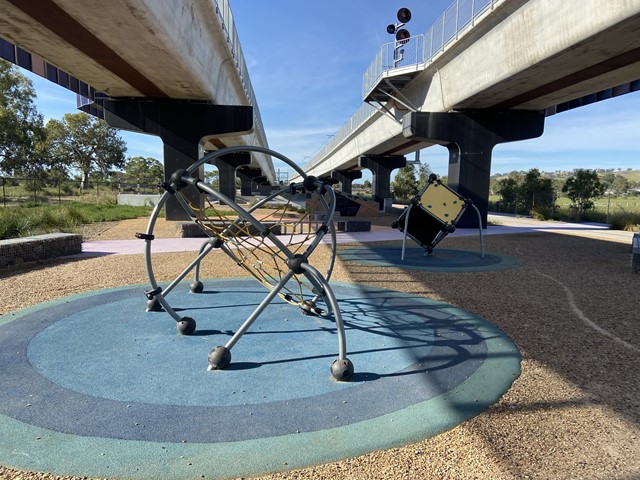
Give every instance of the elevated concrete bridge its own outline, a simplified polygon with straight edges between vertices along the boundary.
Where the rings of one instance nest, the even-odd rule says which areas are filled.
[[[116,127],[158,135],[163,139],[165,172],[168,176],[178,168],[184,168],[200,157],[203,151],[238,145],[268,146],[259,111],[235,27],[228,0],[81,0],[0,0],[0,56],[67,88],[88,99],[82,106],[83,110],[101,116]],[[246,154],[224,159],[218,164],[222,189],[228,196],[235,197],[235,175],[237,167],[244,186],[258,175],[271,183],[276,181],[271,157],[261,154],[250,156]],[[167,216],[180,216],[181,210]]]
[[[429,31],[400,45],[396,42],[383,46],[363,77],[363,105],[305,167],[307,173],[320,177],[334,176],[349,188],[352,178],[359,178],[361,168],[372,169],[374,196],[382,206],[385,197],[390,196],[389,181],[391,171],[406,164],[404,155],[439,143],[449,149],[449,185],[463,195],[474,200],[486,220],[492,148],[499,143],[537,137],[542,134],[545,116],[640,88],[640,0],[623,0],[604,3],[599,0],[477,0],[468,3],[461,0],[455,2]],[[468,218],[469,226],[473,226],[474,218]]]

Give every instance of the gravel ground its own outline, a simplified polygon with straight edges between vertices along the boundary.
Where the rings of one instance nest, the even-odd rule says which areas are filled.
[[[522,374],[501,400],[482,414],[437,437],[395,449],[380,451],[338,462],[262,477],[266,479],[605,479],[640,479],[640,342],[638,338],[640,275],[631,273],[630,241],[614,236],[584,233],[579,236],[551,233],[514,234],[485,237],[487,251],[521,257],[520,267],[506,271],[471,273],[441,273],[366,266],[338,260],[333,278],[415,293],[445,301],[487,319],[505,331],[518,346],[523,357]],[[1,314],[70,294],[115,286],[147,282],[141,255],[116,255],[89,259],[57,260],[0,273]],[[146,219],[91,226],[84,232],[87,239],[130,239],[135,231],[145,230]],[[241,269],[221,255],[203,265],[203,277],[243,276]],[[163,254],[158,279],[169,279],[193,259],[193,253]],[[63,478],[41,473],[19,472],[0,466],[1,479],[44,479]],[[477,238],[454,237],[445,239],[446,248],[477,249]],[[170,224],[159,222],[154,232],[157,236],[174,237],[176,229]],[[311,262],[317,266],[328,257],[323,248]]]

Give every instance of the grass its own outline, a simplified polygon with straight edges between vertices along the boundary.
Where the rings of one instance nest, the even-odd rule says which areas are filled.
[[[49,233],[75,233],[79,231],[82,224],[106,221],[115,221],[145,216],[150,213],[150,208],[134,206],[104,203],[98,204],[76,202],[78,203],[68,203],[61,206],[53,205],[34,205],[34,204],[0,208],[0,240]]]
[[[74,233],[79,232],[82,225],[96,222],[125,220],[150,215],[151,207],[141,206],[117,205],[110,200],[89,202],[67,202],[60,205],[52,204],[27,204],[0,208],[0,240],[55,232]],[[582,214],[578,219],[570,208],[568,199],[562,197],[556,200],[558,206],[553,215],[553,219],[590,222],[609,223],[614,230],[640,231],[640,197],[600,198],[595,203],[595,208]],[[233,211],[217,211],[222,216],[235,215]],[[489,201],[495,201],[500,199],[492,196]],[[529,212],[517,212],[522,215]]]
[[[578,216],[576,212],[570,207],[570,200],[565,197],[559,197],[556,201],[556,207],[553,212],[548,212],[542,215],[538,214],[535,218],[574,221],[605,223],[610,225],[612,229],[616,230],[635,231],[640,231],[640,197],[634,196],[623,197],[599,198],[594,201],[594,207]],[[494,206],[496,202],[500,200],[499,196],[492,195],[490,198],[490,205]],[[520,215],[530,215],[528,211],[520,210],[516,213]],[[515,213],[512,211],[504,211],[504,213]]]

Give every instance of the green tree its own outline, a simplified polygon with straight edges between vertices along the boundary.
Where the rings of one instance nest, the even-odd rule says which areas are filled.
[[[205,180],[213,189],[218,190],[219,190],[219,171],[216,169],[208,171],[205,172]],[[236,179],[239,180],[239,178]]]
[[[20,174],[26,174],[32,176],[43,176],[48,167],[47,151],[44,145],[45,137],[45,132],[42,115],[38,113],[33,102],[36,96],[31,81],[19,72],[18,68],[5,61],[0,59],[0,171],[11,175]]]
[[[614,181],[616,176],[614,173],[610,172],[606,172],[605,174],[600,177],[600,182],[604,185],[605,189],[606,190],[610,189]]]
[[[399,169],[391,185],[393,193],[394,199],[408,199],[416,195],[419,189],[414,164],[407,164],[406,166]]]
[[[606,187],[611,190],[616,194],[614,195],[620,196],[626,194],[630,187],[629,182],[627,178],[621,175],[616,174],[611,184]]]
[[[520,186],[522,183],[522,175],[517,172],[512,172],[507,177],[497,181],[496,192],[501,196],[502,210],[505,211],[522,211],[523,207],[523,200],[520,193]]]
[[[603,195],[605,188],[599,179],[596,171],[587,169],[578,169],[574,171],[574,175],[569,177],[566,181],[562,189],[563,193],[566,193],[579,215],[583,212],[592,208],[594,204],[592,199]]]
[[[538,169],[533,168],[524,175],[520,189],[520,193],[526,206],[532,212],[545,212],[553,206],[554,202],[554,192],[552,179],[543,177]]]
[[[110,126],[106,122],[84,113],[76,114],[65,114],[62,120],[51,120],[46,124],[47,137],[52,153],[58,161],[63,163],[69,169],[78,169],[81,174],[81,188],[87,188],[89,175],[92,171],[97,171],[103,175],[108,175],[111,168],[122,168],[125,163],[126,144],[117,134],[118,130]]]
[[[162,163],[157,159],[150,157],[135,156],[128,158],[124,167],[124,180],[128,183],[157,184],[163,180],[164,172]]]
[[[429,179],[431,172],[430,166],[427,164],[420,163],[418,167],[418,186],[419,188],[423,188],[427,183]]]
[[[507,177],[496,182],[496,191],[502,198],[502,203],[504,210],[521,212],[538,213],[544,216],[548,216],[554,205],[556,195],[552,178],[544,177],[538,169],[534,168],[525,173],[517,172],[511,172]]]

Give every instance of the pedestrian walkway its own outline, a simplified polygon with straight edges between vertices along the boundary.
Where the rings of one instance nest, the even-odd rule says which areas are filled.
[[[510,215],[490,214],[489,219],[490,225],[482,231],[483,235],[495,235],[534,232],[548,232],[577,235],[587,235],[614,241],[631,242],[632,232],[613,231],[603,224],[541,221],[525,217],[517,217]],[[145,242],[137,239],[125,240],[89,241],[83,243],[83,253],[79,256],[92,256],[122,254],[143,254],[145,247]],[[383,226],[373,225],[370,232],[340,232],[336,234],[337,244],[365,243],[384,241],[402,240],[403,233],[398,230]],[[200,238],[158,238],[153,241],[153,253],[160,253],[182,251],[198,251],[206,239]],[[458,229],[449,236],[479,236],[479,231],[475,229]]]

